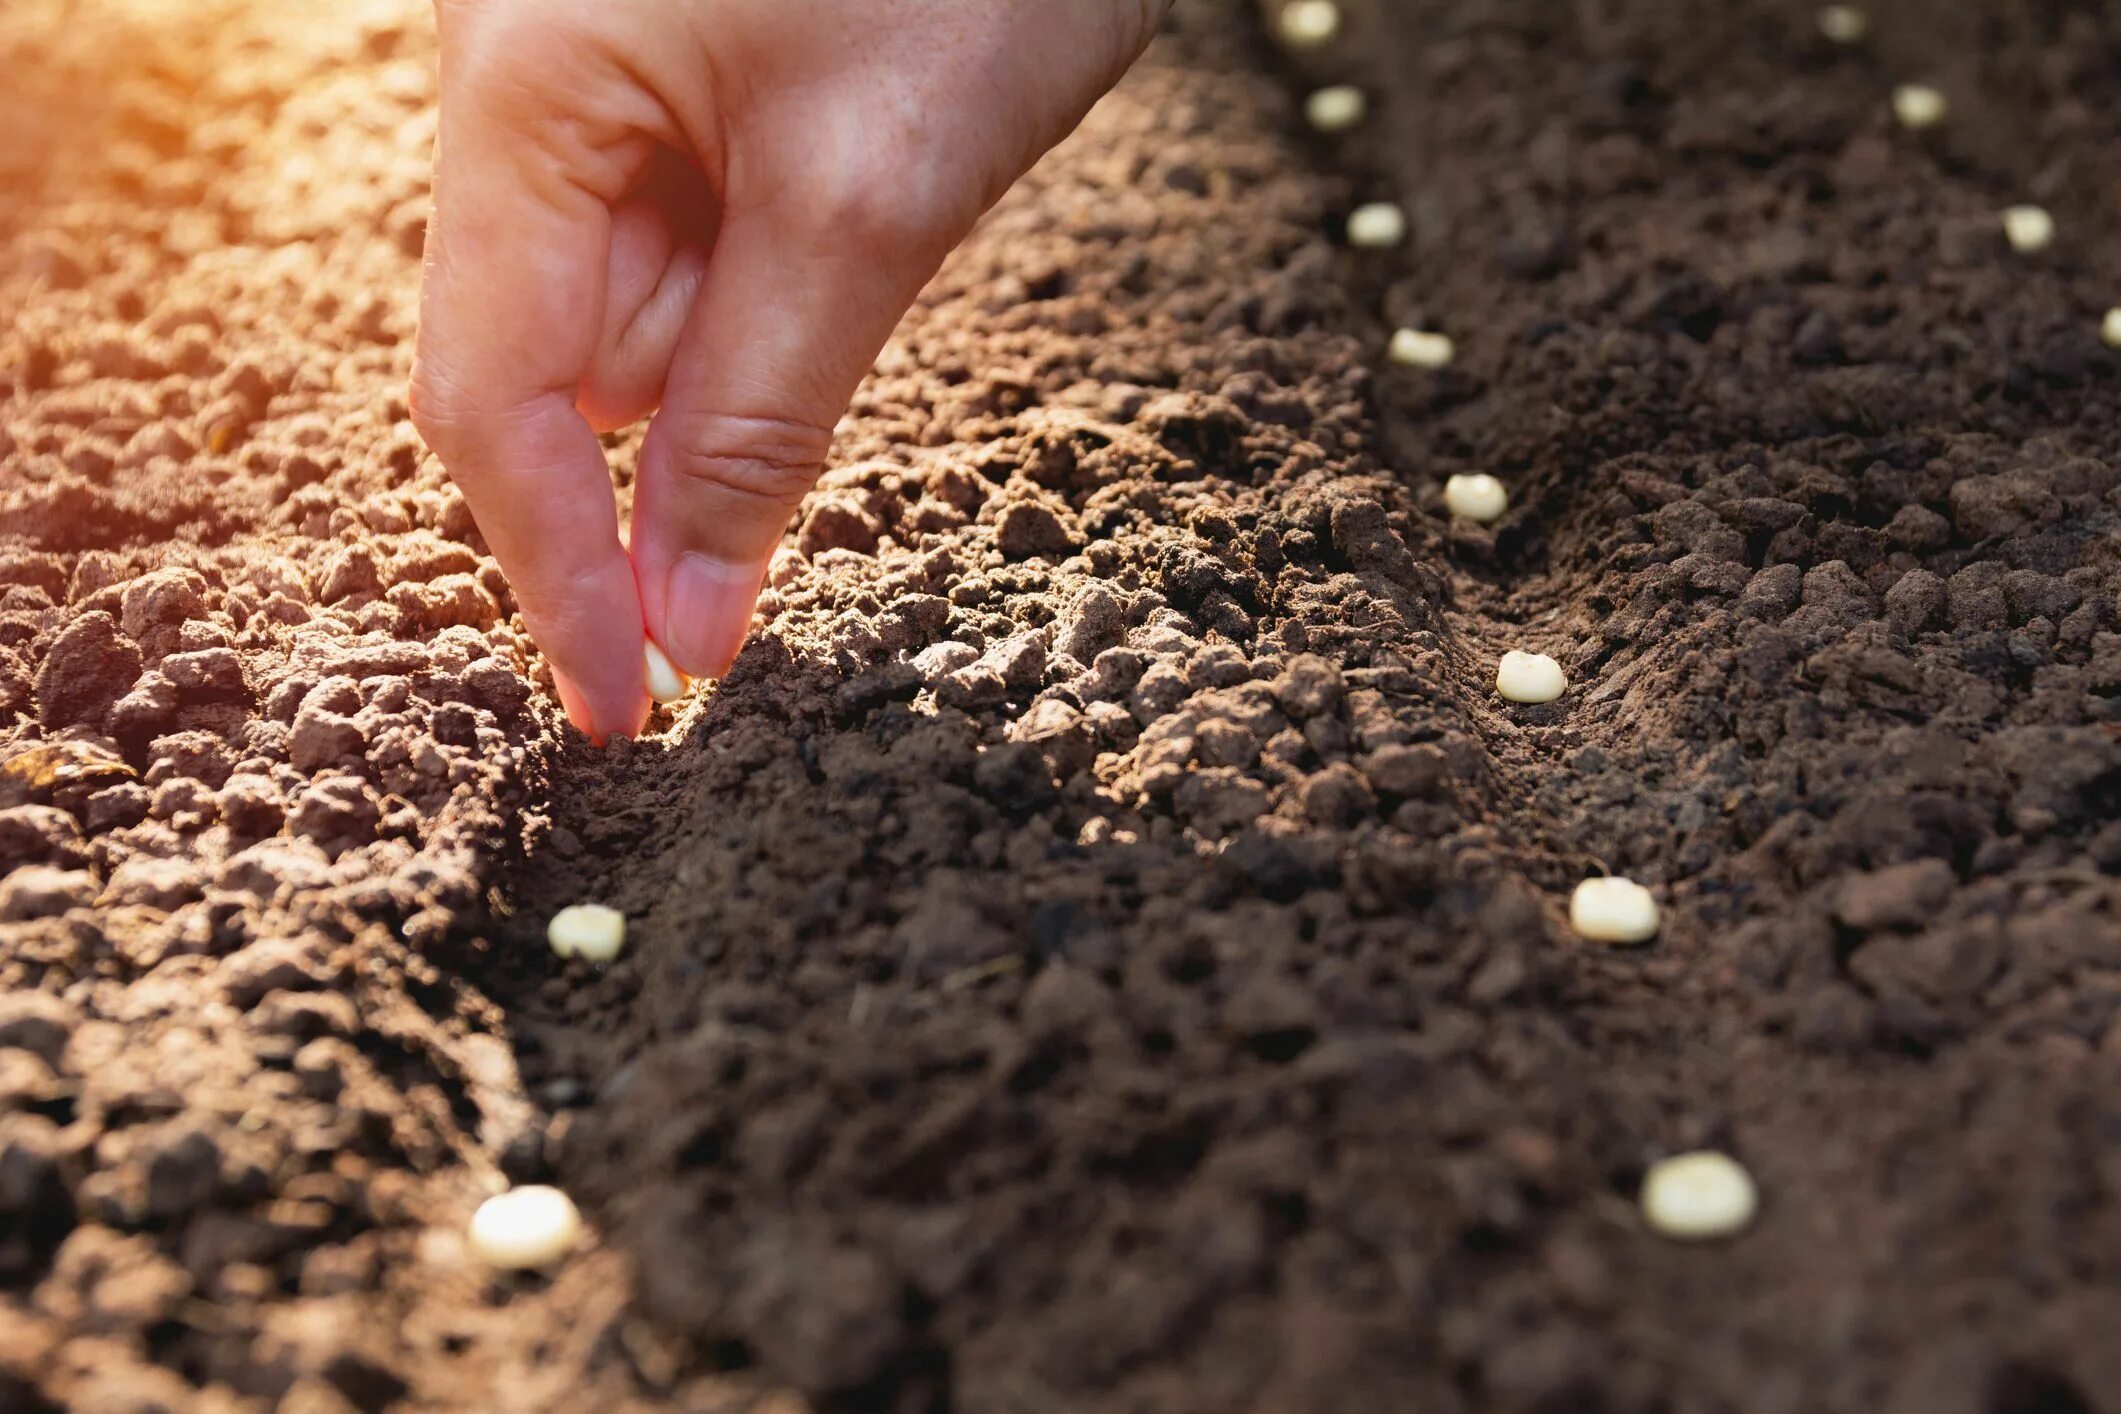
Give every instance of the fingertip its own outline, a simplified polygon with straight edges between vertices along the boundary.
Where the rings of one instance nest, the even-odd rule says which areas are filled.
[[[570,721],[598,747],[606,745],[612,735],[637,736],[647,721],[652,706],[644,680],[627,700],[622,694],[615,700],[597,702],[571,677],[556,668],[553,673],[556,692]]]

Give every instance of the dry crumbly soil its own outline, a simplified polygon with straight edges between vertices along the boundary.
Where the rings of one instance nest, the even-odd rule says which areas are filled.
[[[2093,9],[1880,0],[1866,45],[1830,47],[1801,3],[1350,0],[1340,41],[1279,56],[1250,5],[1195,0],[1121,90],[1002,204],[926,293],[857,399],[733,673],[636,742],[598,752],[559,725],[544,670],[468,514],[406,423],[403,396],[433,119],[430,30],[417,5],[18,0],[1,12],[0,443],[0,1410],[1787,1411],[2121,1411],[2121,363],[2096,332],[2121,290],[2121,23]],[[1649,1161],[1702,1145],[1740,1157],[1764,1193],[1756,1227],[1729,1244],[1683,1248],[1648,1233],[1632,1198]],[[583,1204],[596,1241],[549,1277],[483,1275],[458,1237],[477,1198],[508,1180],[559,1182]],[[1639,951],[1577,942],[1562,919],[1568,888],[1603,868],[1652,885],[1668,921]],[[592,896],[632,916],[630,955],[605,971],[551,958],[542,918]],[[1505,647],[1553,652],[1573,683],[1555,705],[1508,707],[1488,687]],[[1366,125],[1329,141],[1302,130],[1301,93],[1331,80],[1371,91]],[[1443,476],[1497,473],[1515,504],[1490,530],[1441,515]],[[1947,88],[1951,122],[1920,138],[1892,128],[1885,93],[1917,76]],[[1347,251],[1341,218],[1380,195],[1407,205],[1403,248]],[[2011,254],[1993,213],[2030,197],[2058,214],[2053,252]],[[1381,358],[1397,323],[1449,331],[1458,362],[1426,373]],[[635,439],[611,439],[623,498]]]

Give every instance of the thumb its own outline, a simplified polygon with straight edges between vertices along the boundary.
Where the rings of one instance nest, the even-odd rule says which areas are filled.
[[[893,329],[951,243],[924,232],[895,233],[877,241],[827,221],[830,239],[791,233],[765,217],[739,218],[733,210],[724,224],[670,367],[662,405],[644,440],[637,474],[631,551],[649,632],[679,669],[698,678],[724,674],[744,640],[768,563],[795,509],[817,479],[840,415]]]

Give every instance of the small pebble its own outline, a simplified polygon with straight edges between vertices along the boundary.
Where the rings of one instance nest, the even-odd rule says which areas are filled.
[[[1350,213],[1347,223],[1347,237],[1350,244],[1362,248],[1383,248],[1396,245],[1404,238],[1406,231],[1405,216],[1398,205],[1387,202],[1374,202],[1357,207]]]
[[[1943,120],[1947,111],[1946,99],[1940,91],[1928,85],[1911,83],[1897,86],[1893,91],[1892,104],[1896,118],[1905,127],[1918,130],[1934,126]]]
[[[2046,250],[2052,245],[2056,232],[2055,222],[2047,210],[2036,205],[2022,204],[2004,208],[2001,218],[2006,238],[2013,249],[2022,254],[2034,254]]]
[[[667,705],[682,699],[689,692],[690,683],[685,674],[676,669],[667,656],[652,640],[645,644],[646,684],[650,695],[656,702]]]
[[[1451,475],[1447,480],[1444,489],[1445,504],[1451,515],[1483,524],[1491,523],[1503,515],[1508,506],[1508,493],[1497,477],[1484,473]]]
[[[2121,307],[2115,307],[2106,311],[2101,323],[2101,339],[2110,347],[2121,348]]]
[[[1505,699],[1518,703],[1537,704],[1553,701],[1564,693],[1567,685],[1565,675],[1559,664],[1550,656],[1511,650],[1502,655],[1496,677],[1496,691]]]
[[[1748,1226],[1758,1210],[1758,1193],[1752,1178],[1742,1166],[1724,1153],[1702,1150],[1673,1156],[1652,1164],[1644,1176],[1640,1203],[1651,1229],[1663,1236],[1682,1241],[1710,1240],[1734,1235]]]
[[[553,951],[562,958],[579,957],[592,962],[605,963],[615,959],[624,946],[626,927],[625,915],[605,905],[591,903],[570,906],[557,911],[548,924],[548,941]]]
[[[1455,344],[1448,335],[1409,328],[1395,330],[1389,344],[1388,353],[1393,362],[1431,370],[1440,369],[1449,365],[1455,356]]]
[[[1337,35],[1340,27],[1340,12],[1333,0],[1293,0],[1280,11],[1278,26],[1281,37],[1285,43],[1294,48],[1310,48],[1327,43]]]
[[[468,1236],[472,1254],[488,1265],[499,1269],[514,1270],[546,1266],[564,1257],[579,1241],[583,1224],[574,1202],[558,1188],[542,1185],[525,1185],[485,1200],[471,1218]]]
[[[1643,943],[1656,935],[1660,926],[1660,912],[1654,897],[1646,887],[1622,877],[1586,878],[1576,886],[1570,901],[1570,924],[1577,933],[1588,940],[1618,944]]]
[[[1847,45],[1861,42],[1869,33],[1870,21],[1866,11],[1852,5],[1832,4],[1821,7],[1816,16],[1819,31],[1825,38],[1834,43]]]
[[[1361,121],[1366,111],[1366,98],[1361,89],[1351,85],[1336,85],[1316,90],[1305,99],[1304,111],[1307,121],[1318,131],[1331,133],[1344,131],[1353,127]]]

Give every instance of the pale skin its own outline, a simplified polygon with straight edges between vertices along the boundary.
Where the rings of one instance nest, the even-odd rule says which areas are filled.
[[[833,427],[902,314],[983,211],[1074,125],[1145,47],[1170,0],[436,0],[442,56],[440,138],[411,402],[413,421],[460,487],[548,660],[568,716],[595,740],[639,731],[650,709],[643,646],[650,638],[689,676],[719,677],[741,648],[771,554],[826,457]],[[637,463],[631,538],[623,541],[599,433],[653,414]]]

